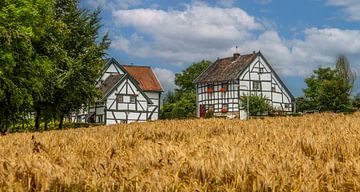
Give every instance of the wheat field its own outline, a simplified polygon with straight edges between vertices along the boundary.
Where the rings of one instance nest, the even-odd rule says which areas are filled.
[[[360,191],[360,113],[349,115],[327,113],[323,114],[306,115],[301,117],[286,117],[255,119],[247,121],[218,119],[173,120],[100,127],[38,133],[18,133],[0,137],[0,191]]]

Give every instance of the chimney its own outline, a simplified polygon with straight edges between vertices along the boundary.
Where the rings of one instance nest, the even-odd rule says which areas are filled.
[[[235,60],[239,58],[240,57],[240,53],[234,53],[233,56],[234,61]]]

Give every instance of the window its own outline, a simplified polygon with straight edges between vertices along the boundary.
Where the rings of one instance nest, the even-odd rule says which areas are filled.
[[[285,104],[285,108],[289,108],[289,104]]]
[[[208,93],[212,93],[214,91],[214,87],[213,84],[208,84],[207,87],[207,91]]]
[[[276,90],[275,86],[272,86],[271,89],[272,92],[276,92]]]
[[[228,83],[226,82],[221,84],[220,92],[226,92],[228,88]]]
[[[130,103],[136,103],[136,97],[132,95],[130,97]]]
[[[228,104],[222,104],[222,108],[224,109],[228,109]]]
[[[124,101],[124,96],[122,95],[117,95],[117,103],[123,103]]]
[[[260,90],[261,88],[261,82],[259,81],[253,81],[253,90]]]
[[[264,73],[264,68],[259,68],[259,73]]]

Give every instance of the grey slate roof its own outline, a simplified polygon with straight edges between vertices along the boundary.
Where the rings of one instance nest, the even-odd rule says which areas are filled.
[[[256,52],[255,54],[239,55],[241,56],[236,57],[234,53],[233,57],[222,58],[217,60],[202,73],[194,80],[194,83],[198,83],[219,82],[233,80],[235,80],[242,71],[249,65],[250,65],[257,56]]]
[[[110,75],[107,79],[106,77],[105,81],[101,84],[100,89],[103,96],[107,95],[108,93],[115,85],[123,76],[122,74],[114,74],[116,75]]]

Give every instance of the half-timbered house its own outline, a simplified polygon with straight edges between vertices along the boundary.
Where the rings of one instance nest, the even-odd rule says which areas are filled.
[[[163,90],[156,76],[151,68],[147,66],[143,66],[121,65],[113,58],[107,60],[102,74],[96,83],[101,92],[101,98],[98,99],[94,105],[92,105],[79,119],[79,113],[77,120],[98,123],[103,123],[107,125],[112,124],[138,122],[143,122],[151,120],[157,120],[159,112],[161,94]]]
[[[247,113],[245,107],[241,103],[241,96],[255,95],[264,96],[274,108],[280,111],[287,112],[293,112],[295,109],[295,99],[291,93],[268,62],[260,51],[251,54],[241,55],[238,53],[234,53],[232,57],[218,59],[198,76],[194,81],[196,85],[197,95],[197,117],[204,117],[207,111],[212,111],[216,115],[239,117],[243,119],[247,118]]]

